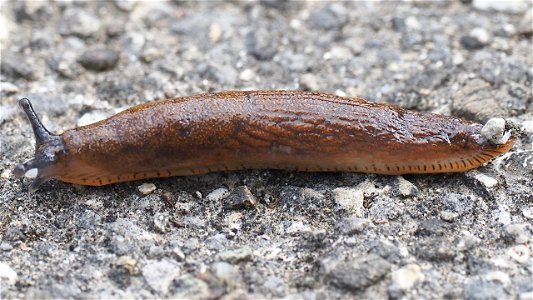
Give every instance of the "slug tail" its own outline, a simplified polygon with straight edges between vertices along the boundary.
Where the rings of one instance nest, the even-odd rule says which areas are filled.
[[[66,152],[65,144],[62,137],[51,133],[45,128],[35,112],[29,99],[25,98],[21,98],[18,103],[25,113],[32,127],[34,134],[36,143],[35,148],[35,157],[27,162],[17,165],[13,172],[15,176],[20,177],[24,176],[29,170],[37,169],[37,175],[29,187],[30,192],[38,189],[40,185],[53,178],[52,174],[57,166],[57,162]]]

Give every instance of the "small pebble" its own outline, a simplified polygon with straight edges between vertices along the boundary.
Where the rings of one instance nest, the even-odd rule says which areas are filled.
[[[337,188],[332,191],[334,200],[337,205],[341,208],[358,217],[363,217],[364,213],[364,209],[363,205],[364,199],[364,193],[366,190],[361,184],[356,188]]]
[[[242,71],[239,76],[239,79],[243,81],[250,81],[255,78],[256,74],[255,73],[252,69],[246,69]]]
[[[507,253],[511,258],[519,263],[524,264],[528,263],[531,257],[530,256],[530,251],[528,247],[524,245],[518,245],[511,247],[507,252]]]
[[[459,214],[458,213],[447,210],[445,210],[440,212],[440,218],[445,221],[450,222],[452,222],[456,220],[459,216]]]
[[[347,21],[347,16],[343,6],[336,4],[332,4],[330,3],[326,5],[311,12],[308,21],[311,27],[317,29],[329,30],[333,30],[341,28]]]
[[[10,243],[6,242],[2,242],[1,244],[0,242],[0,250],[5,251],[9,251],[13,249],[13,247]]]
[[[488,188],[492,188],[496,186],[498,183],[499,182],[495,179],[491,177],[480,173],[475,175],[475,179],[481,183],[486,187]]]
[[[137,2],[137,0],[115,0],[113,1],[116,7],[123,11],[128,12],[132,11],[135,6],[136,6]]]
[[[363,255],[355,260],[345,261],[336,265],[329,274],[328,276],[333,285],[347,290],[354,291],[362,290],[371,285],[375,284],[385,277],[390,271],[390,263],[377,255]]]
[[[489,33],[483,28],[478,27],[471,30],[468,35],[463,35],[460,40],[462,46],[466,49],[470,50],[474,50],[481,49],[491,41],[491,37]]]
[[[525,244],[531,241],[533,234],[533,226],[528,223],[522,223],[520,224],[510,224],[505,226],[503,230],[505,235],[507,239],[512,241],[518,244]]]
[[[212,44],[214,44],[218,42],[222,36],[222,28],[220,24],[216,23],[212,23],[209,28],[209,39]]]
[[[522,215],[526,218],[530,220],[532,220],[533,218],[533,207],[526,207],[522,209]]]
[[[229,195],[229,190],[226,188],[219,188],[214,190],[206,196],[206,199],[210,201],[219,201]]]
[[[150,194],[156,190],[156,188],[155,184],[151,183],[143,183],[143,184],[137,187],[137,188],[141,194],[146,195]]]
[[[502,118],[490,118],[487,122],[481,129],[481,136],[492,143],[497,145],[501,144],[505,144],[508,140],[510,136],[509,132],[504,134],[506,121]]]
[[[424,281],[425,277],[419,265],[415,264],[408,264],[397,270],[391,273],[391,284],[389,287],[389,293],[393,294],[394,292],[398,291],[404,291],[412,289],[417,283]]]
[[[500,283],[507,287],[511,281],[509,275],[503,272],[499,271],[495,271],[487,273],[483,276],[485,280],[490,281],[495,281]]]
[[[224,201],[224,207],[230,209],[234,210],[241,209],[251,209],[257,207],[257,201],[247,186],[238,186],[233,189],[229,194],[229,195]]]
[[[141,60],[142,59],[145,63],[149,63],[161,57],[162,55],[158,48],[150,47],[146,49],[142,52]]]
[[[397,177],[398,183],[398,187],[400,194],[404,197],[411,197],[416,195],[418,191],[417,187],[409,181],[402,177],[403,176],[399,176]]]
[[[518,26],[518,33],[524,35],[531,35],[533,32],[533,7],[531,7],[531,8],[527,10],[523,17]]]
[[[9,285],[14,285],[16,282],[18,278],[17,274],[10,266],[3,262],[0,262],[0,281],[7,283]]]
[[[153,222],[154,226],[159,232],[164,233],[167,231],[169,223],[169,218],[167,214],[165,213],[156,213],[153,218]]]
[[[525,0],[500,1],[488,0],[472,0],[472,6],[476,9],[486,11],[494,11],[514,13],[519,13],[523,12],[527,9],[529,5],[529,1]]]
[[[287,288],[284,282],[280,277],[274,276],[273,277],[272,275],[267,277],[263,284],[264,286],[272,295],[273,296],[277,298],[281,298],[285,296],[286,290]]]
[[[223,261],[225,261],[233,264],[241,262],[250,261],[252,257],[253,254],[251,248],[247,246],[244,247],[232,250],[228,250],[221,252],[217,254],[216,259]]]
[[[311,73],[305,73],[307,74],[303,74],[300,78],[300,84],[303,90],[311,91],[315,91],[319,90],[319,86],[318,81],[315,75]]]
[[[137,267],[137,260],[136,260],[129,256],[125,255],[119,257],[117,261],[117,265],[122,267],[131,275],[136,275],[139,273],[139,269]]]
[[[214,262],[211,267],[213,273],[216,278],[222,283],[233,289],[237,287],[242,284],[242,280],[241,275],[238,268],[228,263],[224,262]]]
[[[372,225],[371,221],[370,220],[365,218],[351,217],[347,217],[339,221],[335,226],[336,229],[341,233],[345,235],[351,235],[363,232],[367,227]]]
[[[94,49],[85,51],[79,59],[79,63],[86,69],[96,71],[103,71],[113,69],[117,64],[119,60],[119,54],[117,51],[110,49]]]
[[[59,25],[59,33],[63,35],[74,35],[83,38],[87,38],[93,36],[99,30],[101,26],[99,18],[85,11],[85,10],[72,7],[66,9],[63,13],[63,17]]]
[[[167,293],[172,282],[179,274],[179,267],[171,260],[164,259],[160,261],[148,261],[146,265],[141,270],[143,277],[150,287],[162,296]]]
[[[491,281],[479,280],[467,280],[464,286],[463,295],[465,299],[479,300],[484,299],[507,299],[506,294],[502,285],[496,282]]]
[[[16,93],[17,93],[21,90],[15,84],[8,82],[3,81],[1,82],[0,83],[0,92],[2,92],[6,94],[6,95],[10,95]]]

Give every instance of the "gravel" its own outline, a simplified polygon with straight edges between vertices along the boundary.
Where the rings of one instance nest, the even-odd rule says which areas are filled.
[[[1,67],[0,90],[0,291],[3,298],[221,298],[225,299],[276,298],[330,299],[403,298],[530,299],[533,292],[532,248],[533,132],[533,67],[530,1],[385,2],[236,1],[218,5],[208,2],[115,1],[69,2],[12,1],[3,3],[0,18]],[[14,166],[32,157],[34,149],[32,129],[16,104],[21,97],[30,97],[42,122],[54,133],[109,116],[133,105],[161,99],[204,92],[248,89],[301,89],[362,97],[422,111],[459,116],[485,124],[491,118],[503,118],[525,128],[511,152],[473,171],[457,174],[388,176],[342,173],[306,173],[258,170],[147,180],[93,188],[51,181],[35,193],[27,193],[29,179],[12,176]],[[501,120],[488,133],[498,139]]]

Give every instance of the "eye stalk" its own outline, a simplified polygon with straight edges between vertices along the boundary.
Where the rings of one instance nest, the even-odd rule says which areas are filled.
[[[57,162],[60,157],[66,153],[65,145],[62,137],[58,135],[53,134],[45,128],[35,112],[29,99],[25,98],[21,98],[18,103],[25,113],[32,127],[34,134],[36,143],[35,148],[35,154],[34,159],[28,161],[22,164],[18,164],[15,168],[13,172],[15,176],[20,177],[24,176],[27,171],[37,168],[38,172],[37,176],[29,186],[29,190],[33,191],[37,190],[39,186],[51,178],[47,171],[51,167]]]

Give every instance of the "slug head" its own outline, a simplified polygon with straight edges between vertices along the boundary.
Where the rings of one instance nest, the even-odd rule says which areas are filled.
[[[61,136],[52,134],[45,128],[36,114],[31,104],[30,100],[26,98],[22,98],[18,102],[29,120],[33,130],[36,142],[35,149],[35,155],[33,159],[21,164],[17,165],[14,170],[14,174],[19,177],[24,176],[30,169],[37,169],[38,173],[36,177],[30,185],[28,190],[33,191],[37,190],[39,186],[53,177],[52,174],[54,169],[63,156],[66,154],[66,149],[64,141]]]

